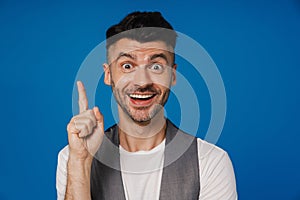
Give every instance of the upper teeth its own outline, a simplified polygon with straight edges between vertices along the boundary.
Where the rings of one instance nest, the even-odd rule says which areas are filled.
[[[130,94],[129,96],[132,98],[149,98],[153,96],[153,94],[142,95],[140,94]]]

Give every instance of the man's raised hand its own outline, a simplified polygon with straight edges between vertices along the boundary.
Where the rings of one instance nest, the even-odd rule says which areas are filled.
[[[90,158],[92,158],[98,149],[102,142],[104,132],[103,121],[103,117],[97,106],[92,109],[88,109],[88,102],[85,89],[83,83],[78,80],[77,85],[79,98],[78,102],[79,106],[79,114],[73,117],[67,126],[69,144],[70,156],[75,157],[75,159],[84,160]]]

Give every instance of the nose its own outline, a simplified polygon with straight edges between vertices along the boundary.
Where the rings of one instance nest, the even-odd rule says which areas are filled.
[[[146,69],[146,67],[137,67],[136,71],[135,72],[134,79],[133,81],[135,85],[141,86],[145,85],[152,84],[152,80],[150,74],[149,75],[149,70]]]

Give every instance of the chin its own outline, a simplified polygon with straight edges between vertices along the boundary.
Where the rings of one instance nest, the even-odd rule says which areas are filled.
[[[155,106],[154,108],[145,110],[139,110],[141,109],[135,110],[137,109],[132,110],[129,113],[130,118],[134,121],[140,123],[144,123],[149,122],[158,114],[161,109],[161,107],[157,107]]]
[[[148,112],[142,112],[141,114],[141,111],[133,111],[135,112],[131,112],[131,114],[129,114],[130,117],[133,121],[141,123],[144,122],[148,122],[152,119]]]

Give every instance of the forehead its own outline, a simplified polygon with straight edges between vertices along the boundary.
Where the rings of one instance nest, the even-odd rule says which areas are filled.
[[[144,42],[142,43],[132,39],[124,38],[122,39],[118,40],[115,44],[111,45],[108,50],[108,54],[109,60],[113,60],[117,58],[121,53],[129,53],[134,54],[137,56],[145,57],[158,53],[173,54],[174,50],[171,46],[166,45],[166,43],[162,41],[158,41]]]

